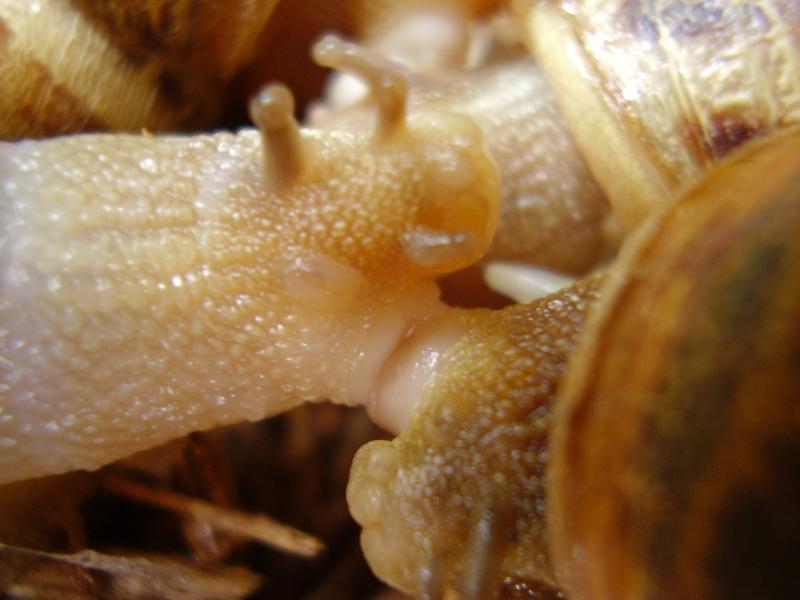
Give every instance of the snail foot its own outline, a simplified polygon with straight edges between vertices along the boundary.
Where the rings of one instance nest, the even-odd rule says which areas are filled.
[[[347,488],[347,499],[351,514],[362,527],[361,544],[371,568],[380,578],[402,590],[434,599],[442,596],[445,568],[442,558],[434,549],[429,538],[416,532],[413,527],[409,527],[405,516],[417,510],[414,505],[422,500],[406,493],[405,487],[414,483],[403,481],[403,455],[392,442],[382,440],[368,443],[357,452],[351,468],[350,482]]]

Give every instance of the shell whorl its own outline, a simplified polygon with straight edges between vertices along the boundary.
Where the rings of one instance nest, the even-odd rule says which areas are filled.
[[[549,489],[553,558],[571,596],[575,598],[722,598],[793,597],[796,593],[798,527],[796,517],[800,502],[797,483],[800,378],[797,360],[800,325],[800,242],[800,132],[794,130],[754,145],[714,170],[708,178],[643,228],[622,255],[570,367],[555,416]]]
[[[518,2],[529,35],[529,42],[554,88],[566,117],[592,169],[623,223],[630,228],[681,188],[698,179],[705,170],[745,142],[800,123],[800,7],[795,0],[767,0],[756,2],[714,0],[692,3],[681,0],[615,0],[611,2],[588,0],[577,2]]]

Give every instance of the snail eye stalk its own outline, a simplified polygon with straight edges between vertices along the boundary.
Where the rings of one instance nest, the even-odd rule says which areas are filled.
[[[356,44],[347,42],[338,36],[331,34],[320,39],[313,48],[313,57],[319,65],[331,68],[353,72],[365,80],[377,105],[378,114],[375,136],[376,140],[388,140],[405,128],[409,84],[408,79],[401,66]]]
[[[263,159],[267,184],[277,192],[281,192],[301,178],[306,168],[306,157],[299,125],[294,115],[295,103],[291,91],[283,84],[271,84],[261,89],[250,101],[248,107],[251,120],[258,128],[261,134],[263,149]]]

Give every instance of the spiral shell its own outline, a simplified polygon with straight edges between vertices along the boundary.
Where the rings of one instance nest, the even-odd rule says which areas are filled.
[[[549,496],[551,532],[556,567],[572,598],[791,598],[797,594],[800,489],[797,476],[800,459],[800,366],[800,241],[800,133],[793,131],[755,146],[720,169],[639,234],[637,242],[622,257],[598,311],[592,316],[561,396],[554,420]]]
[[[631,228],[725,155],[747,141],[800,123],[800,7],[795,0],[767,0],[754,2],[719,0],[688,2],[684,0],[540,1],[523,0],[516,4],[528,31],[528,42],[555,91],[562,110],[592,170],[624,225]]]

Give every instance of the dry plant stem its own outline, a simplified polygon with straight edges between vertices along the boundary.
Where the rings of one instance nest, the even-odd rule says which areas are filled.
[[[228,507],[222,507],[164,489],[158,489],[139,483],[132,479],[118,475],[108,475],[103,478],[103,489],[108,492],[174,512],[201,522],[220,532],[234,535],[240,538],[253,540],[277,549],[300,557],[313,558],[324,550],[324,544],[315,537],[263,515],[244,513]]]
[[[14,598],[70,599],[87,600],[97,598],[121,598],[137,600],[155,598],[167,600],[238,600],[255,591],[262,582],[262,577],[243,569],[198,567],[192,564],[162,557],[131,557],[103,554],[90,550],[68,554],[44,552],[0,543],[0,561],[5,565],[11,565],[20,574],[11,582],[0,581],[4,594]]]

